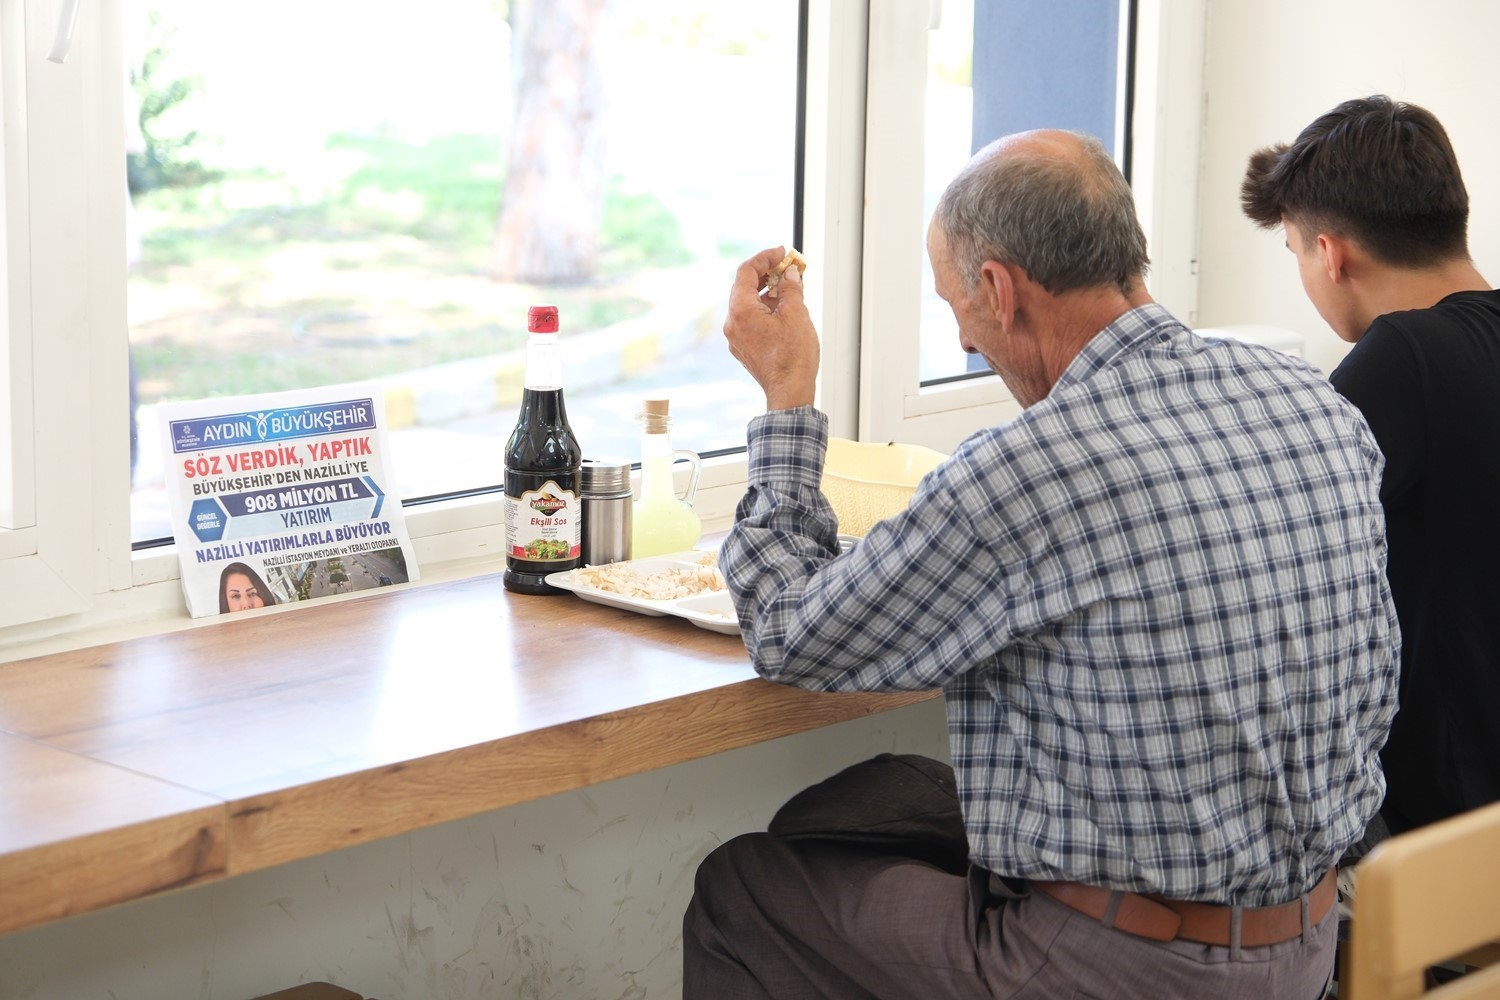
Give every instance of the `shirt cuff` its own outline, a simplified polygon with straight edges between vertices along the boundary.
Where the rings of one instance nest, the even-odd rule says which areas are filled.
[[[820,488],[829,434],[828,417],[810,405],[772,411],[752,419],[748,427],[748,486],[768,486],[780,491],[793,492],[799,485]]]

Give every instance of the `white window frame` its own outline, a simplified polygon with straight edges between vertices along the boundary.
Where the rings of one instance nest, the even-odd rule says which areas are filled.
[[[183,612],[175,547],[169,545],[132,553],[129,539],[128,352],[124,302],[124,137],[118,116],[124,98],[120,13],[111,5],[85,5],[72,50],[62,65],[47,61],[63,4],[56,0],[0,0],[4,18],[5,201],[6,355],[0,369],[10,390],[0,426],[9,471],[15,472],[13,527],[0,535],[0,660],[74,644],[82,634],[96,640],[196,624]],[[836,433],[853,435],[857,374],[866,4],[862,2],[814,3],[809,12],[809,98],[803,247],[821,262],[807,298],[824,336],[824,359],[831,374],[821,385],[820,404],[834,416]],[[482,496],[412,507],[405,515],[425,581],[495,571],[503,564],[503,507],[496,497]],[[745,487],[743,455],[707,461],[695,503],[710,529],[727,527]]]
[[[869,27],[869,132],[865,176],[864,283],[858,438],[869,441],[904,441],[949,451],[976,429],[1009,420],[1022,409],[997,375],[988,375],[923,387],[920,377],[921,278],[928,265],[924,251],[927,219],[922,216],[929,5],[875,1]],[[1131,176],[1154,264],[1147,283],[1156,297],[1189,323],[1196,303],[1197,188],[1201,123],[1204,6],[1200,0],[1138,0]]]
[[[863,290],[858,439],[868,441],[904,441],[948,451],[978,427],[1001,422],[1020,410],[999,377],[991,375],[927,387],[921,386],[919,334],[923,272],[929,265],[924,251],[927,219],[923,217],[923,187],[925,164],[925,101],[928,60],[927,40],[932,15],[927,4],[877,2],[872,5],[869,29],[868,132],[865,176],[864,281]]]
[[[119,62],[98,49],[99,31],[79,32],[66,62],[49,62],[60,10],[39,0],[11,0],[3,6],[5,151],[8,396],[7,444],[12,480],[8,496],[11,523],[0,546],[0,626],[87,612],[97,592],[129,584],[128,566],[96,560],[96,551],[114,541],[128,547],[128,479],[127,380],[105,381],[105,371],[124,372],[126,352],[123,330],[123,254],[103,255],[96,232],[123,232],[123,135],[115,114],[113,136],[103,127],[113,65],[113,96],[120,98]],[[117,187],[90,166],[111,147],[118,149]],[[101,29],[119,15],[112,5],[100,5]],[[117,316],[113,349],[107,344],[111,311]],[[112,408],[118,419],[108,426],[100,418]],[[97,502],[100,495],[114,495],[114,504]]]
[[[26,242],[28,202],[24,116],[17,111],[24,108],[24,47],[20,6],[0,5],[0,94],[17,102],[0,105],[0,237],[0,329],[7,334],[0,344],[0,387],[6,391],[0,398],[0,559],[35,553],[35,509],[32,422],[31,338],[8,333],[30,328],[28,251]]]
[[[0,361],[0,455],[11,475],[0,534],[0,661],[53,648],[206,623],[185,616],[172,546],[132,553],[129,540],[128,341],[125,325],[123,67],[117,4],[84,5],[71,53],[63,64],[47,62],[63,4],[58,0],[0,0],[0,71],[3,75],[4,147],[0,320],[8,324]],[[975,427],[1005,419],[1015,404],[994,376],[923,391],[917,383],[917,310],[925,261],[921,209],[921,101],[928,5],[900,0],[811,0],[808,27],[809,60],[803,248],[813,261],[807,299],[822,336],[823,366],[818,399],[837,435],[869,440],[910,440],[948,448]],[[1135,178],[1163,297],[1192,293],[1195,205],[1179,196],[1182,173],[1195,177],[1201,97],[1203,13],[1196,0],[1140,0]],[[504,559],[501,503],[490,496],[411,508],[406,514],[424,581],[495,571]],[[729,525],[745,481],[743,456],[709,461],[696,501],[710,531]]]
[[[1200,0],[1137,0],[1132,178],[1138,213],[1148,240],[1152,262],[1147,284],[1154,298],[1186,324],[1196,324],[1198,291],[1199,202],[1203,121],[1207,98],[1204,81],[1206,46],[1206,5]]]

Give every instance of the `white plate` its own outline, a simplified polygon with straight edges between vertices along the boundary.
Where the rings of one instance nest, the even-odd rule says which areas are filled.
[[[578,579],[579,570],[550,574],[545,578],[548,584],[569,591],[589,602],[648,615],[681,617],[702,629],[739,636],[740,631],[728,591],[709,592],[671,600],[652,600],[634,597],[589,586]],[[628,565],[650,572],[667,568],[698,568],[704,552],[695,550],[646,559],[628,561]]]
[[[720,591],[677,600],[675,613],[702,628],[727,634],[740,635],[740,630],[732,599],[727,591]]]

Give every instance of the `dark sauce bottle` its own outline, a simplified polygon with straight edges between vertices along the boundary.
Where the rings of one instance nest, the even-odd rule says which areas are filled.
[[[580,566],[581,524],[580,477],[582,453],[569,424],[563,399],[561,350],[558,340],[559,323],[557,306],[542,305],[529,308],[526,377],[519,417],[505,451],[505,522],[507,553],[503,585],[513,592],[541,595],[561,595],[567,592],[546,584],[546,576]]]

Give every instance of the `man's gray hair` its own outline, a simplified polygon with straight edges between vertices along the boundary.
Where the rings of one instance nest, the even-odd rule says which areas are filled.
[[[987,259],[1018,266],[1051,294],[1112,284],[1128,292],[1144,274],[1149,261],[1145,236],[1136,216],[1132,193],[1112,158],[1096,138],[1071,132],[1082,144],[1082,160],[1029,150],[996,155],[997,141],[976,154],[942,194],[932,220],[942,230],[965,288],[972,288],[979,279],[981,265]]]

